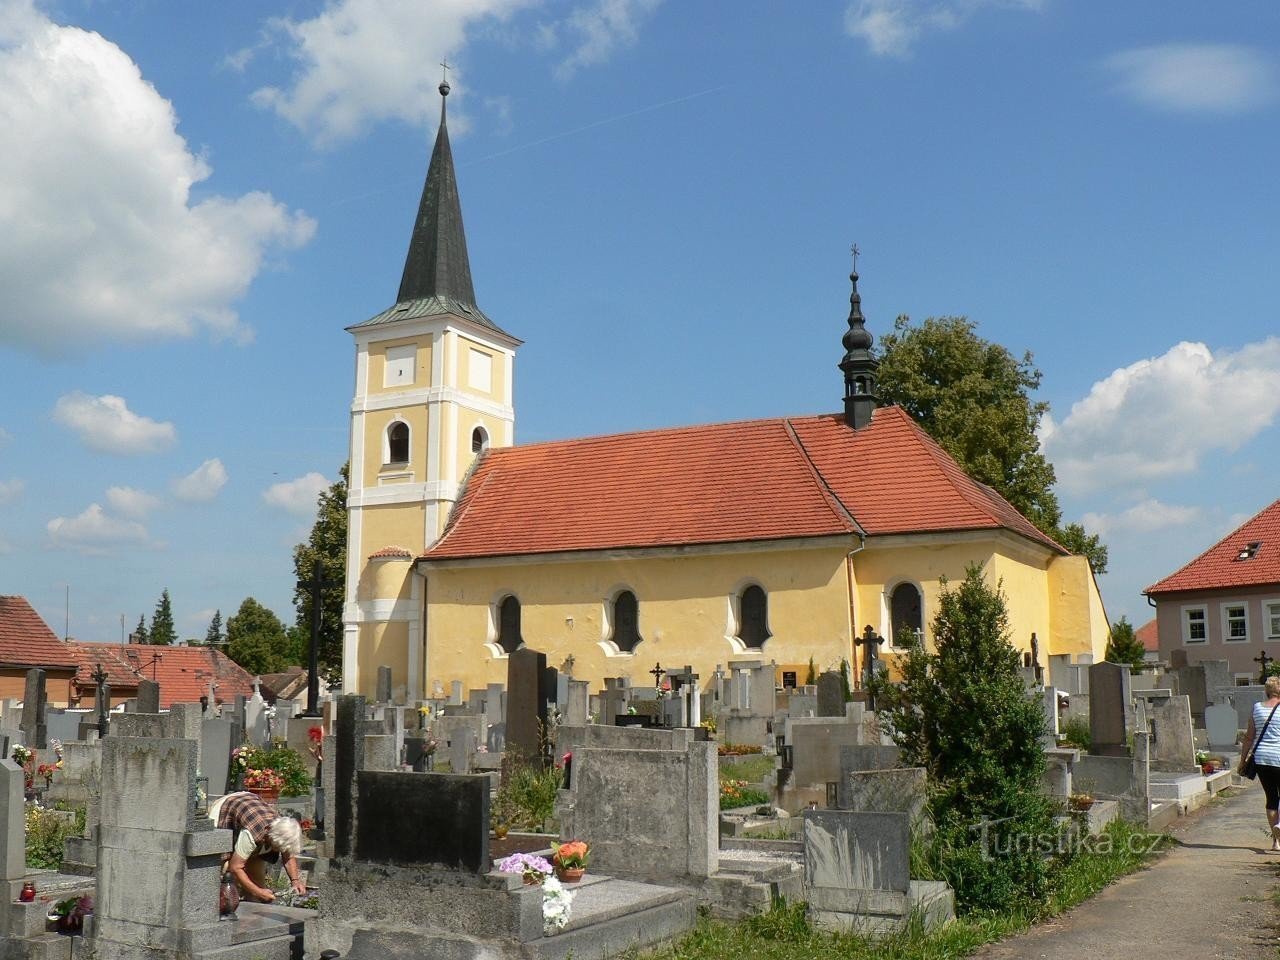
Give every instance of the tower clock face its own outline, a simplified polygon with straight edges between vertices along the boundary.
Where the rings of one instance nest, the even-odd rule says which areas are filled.
[[[407,386],[413,384],[416,359],[416,346],[410,345],[387,347],[384,370],[384,387]]]

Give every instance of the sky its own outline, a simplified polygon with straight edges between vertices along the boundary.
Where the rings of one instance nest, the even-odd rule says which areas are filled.
[[[967,315],[985,338],[1033,355],[1051,411],[1041,430],[1066,516],[1102,534],[1112,557],[1100,585],[1110,618],[1150,619],[1143,591],[1280,495],[1279,297],[1280,6],[1271,2],[1090,4],[1060,0],[872,0],[799,4],[657,0],[305,0],[243,4],[106,0],[0,0],[0,593],[25,595],[60,635],[116,640],[169,589],[180,637],[202,637],[215,608],[228,615],[249,595],[293,621],[291,547],[307,535],[320,491],[345,462],[355,366],[349,327],[393,303],[438,117],[441,60],[450,63],[449,123],[478,302],[487,315],[525,342],[517,357],[517,441],[840,409],[850,244],[856,241],[868,329],[883,334],[898,316]]]

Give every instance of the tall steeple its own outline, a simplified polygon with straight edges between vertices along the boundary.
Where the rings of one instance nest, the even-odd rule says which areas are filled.
[[[866,330],[858,288],[857,256],[860,252],[856,244],[852,247],[853,267],[850,277],[852,288],[847,330],[841,340],[846,351],[838,366],[844,373],[844,411],[846,423],[854,429],[860,429],[869,423],[878,404],[876,392],[876,378],[879,362],[872,353],[873,336]]]
[[[476,305],[457,186],[446,122],[446,99],[451,89],[446,78],[438,87],[442,98],[440,123],[410,243],[396,303],[436,297],[446,302],[474,309]]]

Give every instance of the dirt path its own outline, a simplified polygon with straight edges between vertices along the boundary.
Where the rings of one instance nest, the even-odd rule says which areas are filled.
[[[1270,854],[1260,789],[1252,785],[1233,798],[1214,803],[1173,826],[1176,844],[1149,869],[1125,878],[1057,920],[980,951],[976,956],[985,960],[1202,960],[1213,958],[1236,960],[1276,959],[1280,933],[1280,911],[1271,895],[1280,880],[1280,855]]]

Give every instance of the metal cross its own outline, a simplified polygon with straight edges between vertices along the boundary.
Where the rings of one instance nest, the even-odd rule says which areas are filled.
[[[649,673],[655,677],[655,686],[660,692],[661,690],[662,677],[667,673],[662,667],[661,669],[660,663],[655,663],[655,666]]]
[[[447,76],[447,72],[450,67],[447,62],[447,58],[440,63],[443,69],[442,81],[447,84],[448,82]]]
[[[297,588],[310,594],[311,604],[311,630],[307,695],[307,705],[304,716],[312,718],[320,716],[318,704],[319,667],[318,663],[323,595],[325,589],[342,585],[342,580],[324,578],[321,560],[317,556],[314,560],[313,570],[311,579],[298,581]]]
[[[852,244],[850,251],[852,258],[853,268],[853,272],[857,273],[857,259],[860,254],[860,250],[856,242]]]
[[[1253,660],[1261,665],[1261,670],[1259,682],[1265,684],[1268,677],[1268,665],[1275,662],[1275,657],[1269,657],[1264,648],[1259,657],[1253,658]]]
[[[878,646],[884,642],[884,638],[876,633],[869,623],[865,628],[862,636],[855,641],[857,645],[865,647],[865,653],[863,669],[865,686],[875,677],[875,664],[878,657],[877,652]],[[875,709],[873,697],[869,697],[868,704],[871,709]]]
[[[99,662],[90,677],[96,684],[99,713],[97,724],[100,738],[105,738],[107,734],[108,721],[106,715],[105,686],[108,676]]]

